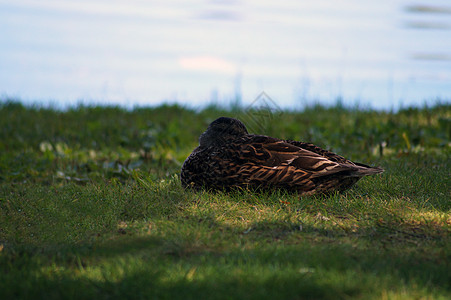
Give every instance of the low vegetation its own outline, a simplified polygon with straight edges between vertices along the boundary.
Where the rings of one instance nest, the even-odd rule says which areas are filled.
[[[280,111],[275,114],[262,114],[258,110],[212,107],[196,110],[175,105],[127,110],[121,108],[80,106],[64,111],[40,107],[29,107],[3,98],[0,105],[0,299],[109,299],[114,298],[127,299],[235,299],[451,299],[451,180],[451,104],[438,103],[430,107],[404,109],[394,112],[352,109],[338,105],[333,107],[311,106],[302,111]],[[248,191],[220,192],[184,190],[180,184],[178,174],[184,160],[197,145],[198,136],[218,116],[238,117],[255,133],[312,142],[353,160],[385,168],[385,173],[361,180],[356,187],[345,193],[328,196],[301,197],[277,191],[257,195]]]

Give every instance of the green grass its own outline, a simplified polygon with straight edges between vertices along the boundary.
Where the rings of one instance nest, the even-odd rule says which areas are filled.
[[[451,105],[438,103],[432,107],[402,109],[398,112],[381,112],[340,107],[311,107],[299,112],[284,111],[281,116],[265,120],[264,126],[251,128],[258,132],[283,138],[310,141],[358,161],[385,167],[386,173],[361,180],[356,187],[342,194],[301,198],[278,191],[273,193],[186,191],[180,185],[178,174],[183,161],[196,145],[199,134],[218,116],[236,116],[248,123],[254,112],[211,107],[198,111],[176,106],[124,110],[116,107],[78,107],[63,111],[37,107],[27,107],[3,99],[0,108],[0,299],[108,299],[112,298],[185,299],[449,299],[451,295],[451,190],[450,185],[451,155]]]

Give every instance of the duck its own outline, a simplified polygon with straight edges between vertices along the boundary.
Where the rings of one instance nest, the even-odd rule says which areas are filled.
[[[325,194],[344,191],[351,188],[361,177],[382,173],[383,169],[379,167],[373,167],[360,163],[353,162],[339,155],[310,143],[291,140],[285,140],[263,135],[249,134],[245,125],[238,119],[226,117],[219,117],[210,124],[206,130],[199,136],[199,145],[192,152],[183,163],[180,176],[181,183],[184,188],[219,190],[229,190],[233,188],[259,190],[270,190],[279,189],[296,193],[302,196],[308,196],[316,194]]]

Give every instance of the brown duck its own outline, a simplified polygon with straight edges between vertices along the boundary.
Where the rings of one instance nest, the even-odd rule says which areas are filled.
[[[184,187],[222,189],[226,189],[234,187],[245,188],[274,189],[283,189],[296,192],[302,195],[311,195],[317,193],[327,193],[335,191],[343,191],[351,187],[363,176],[383,173],[383,169],[353,162],[341,156],[309,143],[279,139],[262,135],[255,135],[249,134],[244,124],[237,119],[221,117],[211,123],[207,129],[199,138],[199,145],[184,162],[181,172],[181,182]]]

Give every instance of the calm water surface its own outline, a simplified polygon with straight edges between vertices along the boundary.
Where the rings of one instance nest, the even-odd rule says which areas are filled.
[[[358,103],[384,109],[434,102],[437,98],[451,102],[451,2],[447,0],[417,1],[392,0],[370,1],[347,0],[335,1],[250,1],[242,0],[148,1],[92,0],[88,1],[22,0],[0,0],[0,94],[2,98],[17,97],[31,103],[38,101],[65,106],[80,102],[89,103],[111,103],[129,106],[176,102],[193,106],[199,106],[213,102],[227,103],[240,96],[244,104],[251,103],[263,90],[281,107],[299,108],[312,102],[333,103],[340,96],[346,104]]]

